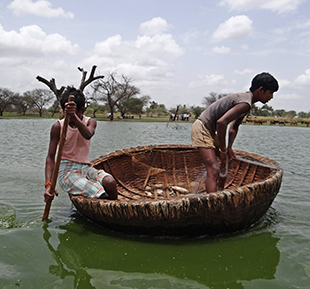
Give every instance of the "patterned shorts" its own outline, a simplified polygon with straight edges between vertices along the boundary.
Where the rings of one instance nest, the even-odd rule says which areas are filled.
[[[210,149],[215,149],[218,145],[218,139],[216,135],[215,140],[211,135],[209,131],[205,126],[201,120],[197,119],[194,123],[192,127],[191,132],[192,146],[195,147],[202,147]]]
[[[68,193],[74,195],[80,195],[91,198],[99,198],[103,194],[107,195],[102,185],[103,178],[111,175],[102,170],[98,170],[87,164],[82,164],[66,160],[62,160],[60,165],[58,179],[59,177],[59,183],[62,189]]]

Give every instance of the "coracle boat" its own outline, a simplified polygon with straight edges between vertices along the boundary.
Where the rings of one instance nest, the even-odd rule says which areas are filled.
[[[199,233],[209,235],[229,233],[245,229],[256,223],[267,211],[280,189],[283,171],[276,162],[268,158],[258,155],[236,150],[237,158],[231,162],[225,184],[224,190],[213,193],[206,194],[204,182],[205,168],[197,150],[189,145],[154,145],[126,149],[107,154],[92,161],[92,165],[98,169],[103,169],[114,176],[116,180],[119,196],[117,200],[106,200],[87,198],[80,196],[70,196],[72,202],[79,212],[88,219],[101,223],[106,227],[128,232],[152,234],[186,234],[190,235]]]

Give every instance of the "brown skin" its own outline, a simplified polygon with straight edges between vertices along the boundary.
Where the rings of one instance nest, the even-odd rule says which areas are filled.
[[[219,146],[215,149],[210,149],[202,147],[198,147],[198,151],[207,169],[206,188],[207,193],[215,192],[224,188],[225,178],[220,178],[219,176],[220,170],[226,166],[227,158],[229,161],[235,158],[235,153],[232,148],[233,143],[237,135],[239,126],[242,123],[243,117],[239,117],[250,111],[250,106],[246,103],[240,103],[235,106],[226,112],[217,122],[217,133],[219,142]],[[262,86],[253,92],[252,103],[259,101],[265,104],[268,101],[273,98],[273,92],[270,90],[264,91]],[[229,130],[228,136],[229,136],[227,149],[226,146],[226,133],[227,127],[230,122],[231,124]],[[218,163],[217,156],[220,160],[220,166]]]
[[[73,101],[65,104],[64,114],[70,116],[69,126],[73,127],[77,127],[82,136],[86,139],[90,139],[94,135],[97,124],[96,120],[90,119],[86,126],[82,121],[84,108],[77,110],[75,102]],[[50,140],[48,152],[46,159],[45,171],[45,175],[46,183],[51,181],[53,169],[54,169],[56,152],[58,143],[60,139],[60,132],[61,128],[59,122],[57,122],[52,126],[50,136]],[[112,176],[107,176],[103,179],[102,184],[106,191],[108,195],[108,199],[116,200],[118,195],[116,187],[116,182]],[[51,202],[54,198],[54,194],[50,192],[51,185],[47,185],[45,190],[44,197],[44,201],[47,203]],[[59,193],[55,190],[56,197]],[[102,198],[107,198],[103,193]]]

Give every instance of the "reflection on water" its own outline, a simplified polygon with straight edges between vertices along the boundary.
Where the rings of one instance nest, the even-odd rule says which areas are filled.
[[[79,222],[71,222],[59,228],[63,231],[57,235],[58,243],[53,246],[50,241],[51,235],[47,225],[43,226],[44,232],[43,237],[56,263],[49,265],[49,272],[61,279],[70,278],[77,288],[101,288],[96,286],[100,284],[104,288],[149,288],[156,283],[156,288],[208,288],[244,288],[240,282],[244,280],[250,281],[256,279],[274,279],[277,266],[279,262],[280,254],[277,245],[279,238],[274,237],[270,232],[263,233],[258,236],[237,237],[219,240],[212,239],[207,242],[202,239],[183,240],[179,239],[144,239],[123,235],[114,236],[108,233],[104,235],[98,233],[98,228],[91,223],[81,231],[81,224],[83,227],[83,220]],[[161,287],[157,282],[163,283]]]

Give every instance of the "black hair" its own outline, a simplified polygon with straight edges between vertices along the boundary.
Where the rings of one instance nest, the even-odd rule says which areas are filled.
[[[253,92],[257,89],[261,87],[263,87],[264,92],[265,91],[270,90],[273,92],[276,92],[279,88],[278,81],[270,74],[266,72],[264,72],[262,73],[257,75],[253,78],[251,86],[250,91]]]
[[[60,99],[60,103],[63,110],[65,107],[65,103],[67,103],[69,98],[69,95],[73,95],[75,98],[74,97],[74,101],[76,104],[77,110],[80,110],[82,107],[84,110],[85,106],[85,97],[82,91],[78,90],[73,87],[68,86],[62,94]]]

